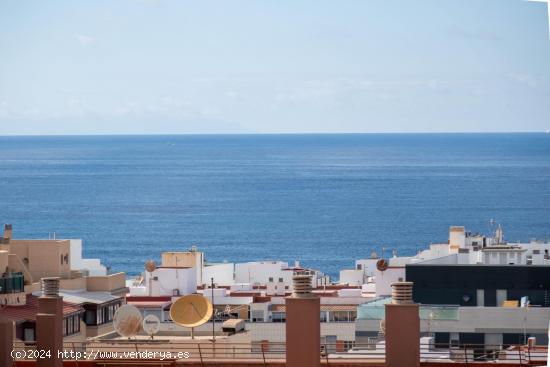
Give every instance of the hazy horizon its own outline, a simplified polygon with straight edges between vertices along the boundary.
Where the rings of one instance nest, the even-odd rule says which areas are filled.
[[[459,133],[544,132],[550,129],[550,46],[546,5],[518,0],[467,0],[459,2],[429,0],[418,2],[372,0],[335,3],[328,1],[282,1],[274,2],[218,1],[190,2],[129,0],[82,2],[1,2],[0,10],[0,135],[135,135],[214,134],[421,133]]]

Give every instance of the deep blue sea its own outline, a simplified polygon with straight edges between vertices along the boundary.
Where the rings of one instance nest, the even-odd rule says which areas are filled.
[[[510,240],[550,239],[550,134],[362,134],[340,135],[233,135],[0,137],[0,223],[13,223],[15,238],[46,238],[55,231],[58,238],[83,238],[85,256],[100,259],[114,271],[140,273],[147,258],[160,259],[160,251],[187,249],[195,243],[210,262],[238,262],[267,259],[300,260],[303,265],[316,267],[336,277],[340,268],[353,267],[354,259],[368,257],[372,251],[386,248],[386,256],[395,248],[400,255],[412,255],[432,242],[447,241],[449,225],[464,225],[471,231],[489,232],[489,220],[494,219],[503,225],[506,238]]]

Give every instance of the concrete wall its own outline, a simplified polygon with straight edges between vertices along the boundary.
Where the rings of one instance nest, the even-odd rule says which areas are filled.
[[[365,283],[365,272],[362,270],[345,269],[340,271],[339,282],[341,284],[345,284],[350,285],[359,286]]]
[[[70,277],[70,240],[10,240],[10,253],[18,256],[36,282],[43,277],[57,276],[64,278]]]
[[[120,289],[124,289],[126,285],[125,282],[125,273],[121,272],[105,276],[98,276],[86,277],[86,285],[88,291],[104,291],[111,292]]]
[[[393,268],[391,267],[384,271],[376,270],[375,274],[376,292],[376,297],[383,296],[387,296],[391,295],[391,283],[397,282],[401,280],[405,280],[405,267]]]
[[[284,323],[277,323],[265,322],[263,323],[246,323],[246,330],[250,332],[252,342],[253,341],[258,341],[267,340],[271,342],[285,342],[286,324]],[[331,323],[320,323],[321,331],[321,337],[332,336],[336,336],[338,340],[352,341],[355,340],[355,323],[351,322],[333,322]]]
[[[10,293],[0,294],[0,305],[7,305],[18,306],[25,305],[26,303],[26,296],[25,292],[20,292],[16,293]]]
[[[82,259],[82,240],[78,239],[70,239],[70,262],[72,270],[86,270],[90,276],[100,276],[107,275],[107,271],[106,267],[102,265],[99,259]]]
[[[211,279],[214,278],[214,282],[218,285],[231,285],[235,283],[234,278],[234,274],[235,268],[233,263],[226,263],[222,264],[217,264],[205,266],[202,271],[203,275],[202,276],[205,283],[209,284]]]
[[[483,264],[494,265],[521,264],[526,264],[526,251],[510,250],[511,251],[501,250],[486,250],[482,252],[483,256]]]
[[[292,278],[293,272],[282,270],[288,267],[288,263],[277,261],[266,261],[260,262],[239,263],[235,265],[235,283],[255,283],[266,284],[271,276],[275,282],[279,278],[283,278],[283,282],[288,286],[292,285]]]
[[[378,258],[376,259],[364,259],[356,260],[355,264],[357,270],[357,266],[360,265],[364,273],[368,276],[373,276],[376,270],[376,264],[379,259]]]
[[[87,326],[85,330],[85,334],[87,338],[99,336],[104,334],[113,332],[114,330],[113,324],[114,323],[110,322],[102,325],[92,326]],[[81,331],[82,333],[82,328]]]
[[[5,250],[0,250],[0,277],[2,273],[6,272],[8,266],[9,260],[9,251]]]
[[[11,254],[11,252],[8,256],[8,266],[12,271],[17,272],[22,272],[24,276],[24,280],[26,285],[28,284],[32,284],[34,281],[34,279],[30,272],[28,271],[26,266],[24,265],[22,261],[16,254]]]
[[[191,268],[195,269],[196,286],[202,285],[205,282],[209,281],[209,279],[203,281],[202,276],[202,269],[204,265],[204,256],[202,252],[196,251],[192,251],[188,252],[165,252],[161,254],[161,262],[163,267],[180,267]]]
[[[151,273],[145,272],[146,276],[145,283],[148,288],[148,295],[155,296],[172,296],[176,288],[179,292],[180,296],[193,293],[196,291],[196,272],[195,268],[158,268]],[[156,276],[157,280],[154,280]]]

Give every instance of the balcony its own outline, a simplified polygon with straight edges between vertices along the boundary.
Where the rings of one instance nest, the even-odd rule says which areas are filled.
[[[9,306],[26,305],[26,295],[24,289],[24,278],[22,273],[12,273],[1,278],[0,279],[0,306]]]
[[[459,320],[459,313],[460,307],[456,305],[420,305],[419,311],[421,320]],[[358,306],[357,311],[357,320],[382,320],[385,316],[385,305],[392,302],[390,297],[385,297],[383,298],[379,298],[367,303]]]
[[[4,294],[17,293],[24,292],[24,278],[22,273],[18,272],[19,273],[13,273],[4,276],[0,278],[0,294]]]
[[[544,334],[548,332],[547,328],[550,317],[550,308],[546,307],[465,307],[450,305],[420,305],[421,331],[426,332],[450,332],[517,333],[521,334],[525,333]],[[379,321],[384,318],[386,303],[391,302],[391,298],[380,298],[358,307],[358,315],[356,325],[358,331],[370,331],[379,329]]]

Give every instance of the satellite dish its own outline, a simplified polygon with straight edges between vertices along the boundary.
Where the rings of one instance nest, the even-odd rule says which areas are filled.
[[[185,327],[192,328],[199,326],[207,322],[212,317],[213,311],[213,306],[209,300],[201,295],[195,294],[182,297],[176,300],[172,305],[170,309],[170,316],[173,321],[178,324]]]
[[[159,332],[160,328],[160,321],[158,317],[152,314],[151,314],[149,315],[148,315],[143,318],[142,327],[145,333],[151,337]]]
[[[145,264],[145,269],[150,273],[151,273],[156,270],[156,263],[152,260],[148,260]]]
[[[376,262],[376,267],[378,270],[383,272],[383,271],[387,270],[387,269],[389,265],[388,261],[385,259],[381,259]]]
[[[142,316],[139,310],[135,306],[126,304],[117,309],[114,315],[113,320],[113,325],[116,332],[120,335],[124,337],[130,337],[136,335],[141,329],[142,320]]]

